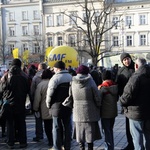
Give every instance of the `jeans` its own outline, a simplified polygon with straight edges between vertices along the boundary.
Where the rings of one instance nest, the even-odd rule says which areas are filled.
[[[68,117],[63,116],[65,117],[53,117],[53,148],[56,150],[61,150],[61,147],[64,143],[64,148],[68,150],[70,149],[71,145],[71,129],[72,131],[71,122],[71,116],[66,116]],[[63,144],[63,140],[64,138],[64,142]],[[64,137],[63,135],[64,133]]]
[[[145,121],[137,121],[130,119],[129,118],[130,127],[130,131],[133,139],[134,147],[135,150],[150,150],[150,131],[149,133],[145,127]]]
[[[105,150],[114,150],[114,141],[113,132],[113,128],[115,120],[115,118],[103,118],[101,119],[102,127],[104,132],[105,138]]]

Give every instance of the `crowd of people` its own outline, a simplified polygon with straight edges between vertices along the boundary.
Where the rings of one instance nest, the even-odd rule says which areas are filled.
[[[104,135],[104,150],[114,150],[114,142],[113,131],[115,120],[118,114],[117,106],[118,100],[120,103],[123,111],[126,117],[126,135],[128,144],[123,150],[150,150],[150,115],[149,117],[150,111],[149,107],[150,105],[149,97],[150,89],[149,87],[150,83],[150,67],[144,58],[138,58],[134,63],[129,53],[122,53],[120,57],[123,67],[118,69],[118,66],[114,66],[113,70],[104,69],[100,71],[96,67],[92,66],[80,65],[77,69],[73,69],[70,65],[67,69],[63,61],[57,61],[52,68],[48,67],[45,63],[40,63],[37,68],[32,64],[28,70],[24,69],[21,69],[22,63],[20,59],[14,59],[9,69],[2,77],[0,83],[0,96],[1,102],[0,107],[4,109],[3,113],[0,117],[0,122],[3,126],[2,131],[2,136],[6,136],[6,143],[9,149],[13,149],[16,141],[20,142],[20,148],[27,148],[26,117],[26,111],[25,104],[28,95],[31,105],[31,111],[35,117],[35,137],[33,137],[33,141],[38,142],[44,138],[44,131],[47,137],[49,147],[55,150],[62,150],[62,146],[66,150],[71,150],[71,141],[74,137],[79,144],[80,150],[85,150],[85,144],[87,143],[88,150],[93,150],[94,145],[94,141],[102,138],[102,132]],[[99,122],[101,122],[101,126],[99,126]],[[5,134],[5,126],[7,131]]]

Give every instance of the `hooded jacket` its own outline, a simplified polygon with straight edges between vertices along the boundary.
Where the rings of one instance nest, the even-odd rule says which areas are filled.
[[[132,76],[129,80],[127,84],[124,89],[124,92],[120,99],[120,100],[122,104],[125,108],[125,114],[129,119],[138,120],[150,119],[150,82],[150,66],[146,65],[142,66],[141,66]]]
[[[73,102],[73,121],[78,122],[94,122],[99,120],[100,118],[100,109],[101,99],[99,94],[98,89],[93,79],[90,74],[86,75],[78,74],[77,75],[73,77],[71,85],[70,92],[68,100],[72,100]]]
[[[99,91],[102,98],[101,114],[101,118],[115,118],[117,115],[117,109],[118,93],[118,88],[117,84],[116,84],[111,80],[104,80],[102,84],[101,84],[99,88],[100,88]]]

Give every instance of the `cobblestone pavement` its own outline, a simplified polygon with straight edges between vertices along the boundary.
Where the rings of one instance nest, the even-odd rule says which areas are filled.
[[[28,115],[26,119],[27,127],[28,146],[25,150],[48,150],[49,148],[47,140],[45,135],[44,139],[37,143],[32,141],[33,137],[35,137],[35,127],[34,129],[35,123],[34,116],[32,115]],[[127,143],[125,133],[125,119],[124,115],[120,114],[120,110],[119,109],[119,113],[117,117],[116,118],[114,128],[114,136],[115,150],[120,150],[124,147],[125,147]],[[94,150],[103,150],[104,146],[104,135],[103,138],[100,140],[94,142]],[[8,149],[5,142],[4,143],[5,138],[2,138],[0,137],[0,150],[6,150]],[[79,148],[78,143],[74,140],[73,139],[71,150],[79,150]],[[15,149],[19,149],[19,145],[17,142],[15,145]],[[0,135],[1,137],[1,128],[0,130]]]

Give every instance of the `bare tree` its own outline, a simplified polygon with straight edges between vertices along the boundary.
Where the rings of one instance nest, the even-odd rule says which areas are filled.
[[[117,10],[113,7],[113,3],[115,2],[112,1],[108,3],[106,1],[102,0],[84,0],[79,2],[77,2],[75,7],[82,7],[85,13],[85,15],[84,17],[80,16],[76,13],[72,13],[71,15],[67,13],[66,14],[67,10],[62,13],[66,15],[74,22],[74,27],[83,34],[86,38],[86,42],[88,42],[88,49],[83,49],[81,50],[89,55],[90,55],[93,64],[97,66],[97,64],[104,56],[105,58],[104,53],[110,52],[112,47],[112,45],[109,45],[110,41],[108,37],[106,37],[106,33],[108,33],[113,27],[117,25],[117,22],[112,22],[112,20],[110,20],[110,14],[114,13]],[[78,38],[78,42],[82,42],[83,44],[83,40],[79,39]],[[82,25],[78,23],[78,22],[82,22]],[[108,56],[109,55],[105,56],[108,57]]]

